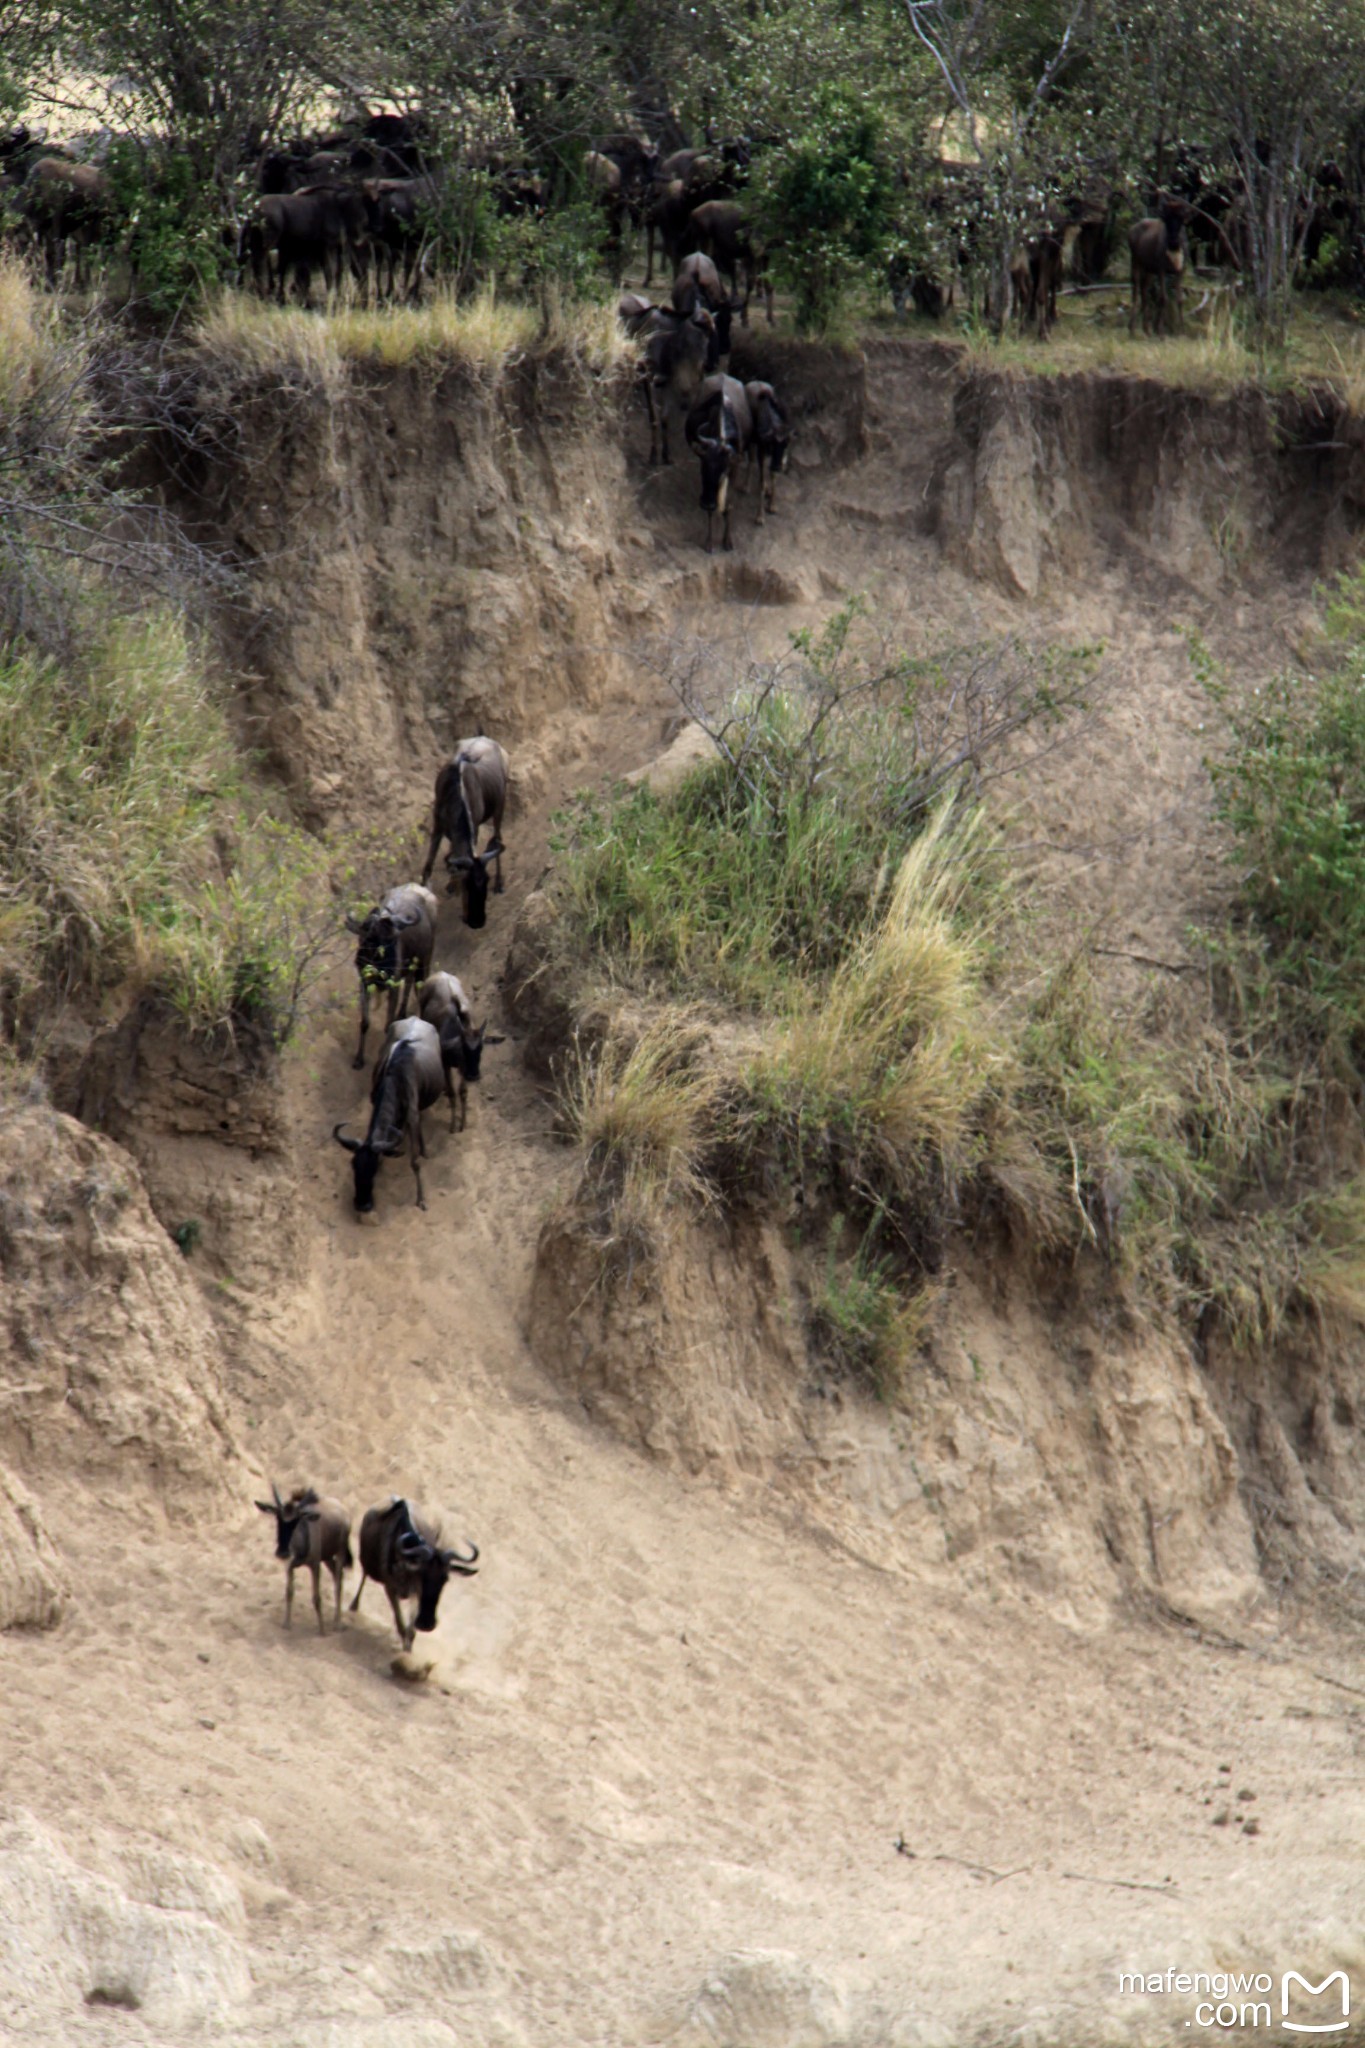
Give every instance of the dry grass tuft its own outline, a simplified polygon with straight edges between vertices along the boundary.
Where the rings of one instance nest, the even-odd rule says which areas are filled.
[[[259,378],[298,372],[330,397],[340,393],[350,363],[399,368],[414,364],[457,364],[496,377],[525,354],[567,353],[593,372],[609,371],[623,359],[628,347],[610,306],[549,299],[543,308],[501,297],[490,288],[462,300],[440,288],[419,306],[373,306],[343,291],[322,310],[277,305],[240,292],[223,292],[202,315],[196,335],[201,349],[212,361]]]
[[[987,1025],[980,986],[985,931],[969,931],[955,914],[971,879],[971,855],[979,820],[962,823],[945,804],[903,857],[884,912],[839,966],[824,991],[808,997],[757,1064],[754,1079],[760,1097],[783,1105],[799,1125],[836,1130],[852,1151],[853,1178],[902,1187],[929,1153],[950,1176],[970,1165],[973,1131],[1000,1060]]]
[[[70,344],[64,333],[57,299],[37,289],[27,265],[15,255],[0,249],[0,412],[15,414],[41,396],[70,354]]]
[[[577,1044],[562,1086],[563,1109],[570,1131],[587,1153],[586,1179],[599,1196],[599,1215],[606,1239],[643,1253],[655,1249],[672,1210],[710,1207],[716,1193],[705,1168],[705,1157],[714,1144],[723,1082],[693,1014],[677,1009],[652,1022],[632,1038],[617,1021],[598,1045]]]

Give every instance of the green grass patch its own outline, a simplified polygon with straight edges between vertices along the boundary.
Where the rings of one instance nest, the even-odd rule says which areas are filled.
[[[1054,733],[1059,701],[1032,673],[1023,717],[965,765],[928,712],[933,701],[960,701],[961,662],[939,661],[932,677],[882,665],[873,688],[843,678],[836,688],[748,690],[712,723],[724,752],[666,797],[640,788],[583,805],[562,824],[557,960],[583,1016],[614,1016],[601,1057],[579,1072],[570,1121],[587,1148],[595,1233],[645,1255],[679,1208],[779,1199],[800,1222],[812,1346],[828,1365],[887,1394],[903,1384],[951,1232],[1002,1224],[1016,1247],[1057,1275],[1093,1255],[1135,1303],[1217,1321],[1241,1346],[1266,1346],[1291,1322],[1365,1313],[1365,1196],[1354,1178],[1361,1142],[1359,1071],[1365,952],[1365,576],[1339,589],[1317,678],[1291,678],[1235,705],[1222,690],[1228,742],[1212,772],[1239,879],[1233,920],[1203,937],[1208,972],[1200,985],[1160,984],[1118,1009],[1085,949],[1039,961],[1032,917],[973,793],[1040,721]]]
[[[64,997],[108,994],[124,984],[156,988],[196,1033],[246,1029],[273,1045],[293,1029],[310,970],[333,923],[323,854],[314,841],[258,812],[248,798],[230,733],[183,620],[165,609],[133,614],[102,612],[95,591],[83,598],[88,634],[79,668],[17,648],[0,660],[0,983],[7,1015],[23,1037]]]

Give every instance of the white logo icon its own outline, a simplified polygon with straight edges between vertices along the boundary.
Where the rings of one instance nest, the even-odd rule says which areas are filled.
[[[1286,2031],[1319,2034],[1343,2030],[1348,2026],[1350,1995],[1347,1973],[1343,1970],[1334,1971],[1318,1984],[1312,1984],[1296,1970],[1289,1970],[1283,1975],[1281,1998],[1283,2023]],[[1317,2022],[1297,2021],[1289,2019],[1291,1986],[1297,1984],[1307,1997],[1318,1997],[1339,1983],[1341,1995],[1341,2018]]]

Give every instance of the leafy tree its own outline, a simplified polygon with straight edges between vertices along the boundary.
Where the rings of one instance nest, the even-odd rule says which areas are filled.
[[[1060,10],[1047,0],[1021,8],[1005,8],[991,0],[904,0],[905,13],[916,43],[939,81],[946,119],[952,117],[980,171],[984,233],[988,249],[987,309],[997,327],[1003,323],[1010,303],[1010,263],[1015,247],[1046,210],[1045,188],[1055,180],[1065,148],[1063,87],[1082,61],[1094,27],[1093,0],[1064,0]]]
[[[798,325],[807,328],[825,326],[851,279],[884,263],[891,226],[894,180],[878,113],[846,88],[833,88],[819,95],[801,135],[774,146],[761,160],[755,190],[756,209],[764,239],[771,248],[778,273],[794,292]]]
[[[342,11],[335,0],[235,0],[230,9],[213,0],[72,0],[63,11],[63,56],[78,56],[86,69],[111,82],[113,125],[131,134],[166,137],[188,160],[195,179],[229,201],[244,159],[301,115],[344,46]]]
[[[1332,154],[1365,93],[1365,4],[1360,0],[1230,0],[1230,4],[1194,16],[1191,28],[1208,114],[1217,131],[1226,134],[1244,191],[1242,222],[1252,296],[1259,325],[1274,339],[1282,336],[1288,313],[1290,288],[1310,222],[1309,196],[1322,159]]]

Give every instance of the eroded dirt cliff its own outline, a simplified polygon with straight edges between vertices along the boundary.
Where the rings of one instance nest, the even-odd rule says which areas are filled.
[[[1075,743],[1012,793],[1012,831],[1057,920],[1109,948],[1116,992],[1179,949],[1214,866],[1189,629],[1252,675],[1284,660],[1355,516],[1352,474],[1282,444],[1248,401],[1216,406],[1138,385],[965,384],[951,350],[885,339],[856,359],[775,347],[755,334],[738,367],[786,382],[801,418],[795,471],[761,533],[742,500],[736,557],[705,558],[691,469],[651,475],[631,394],[556,363],[522,365],[494,388],[461,371],[366,371],[338,405],[242,388],[214,460],[171,493],[200,536],[229,543],[252,566],[224,629],[241,726],[310,823],[394,823],[400,881],[420,867],[432,776],[454,736],[485,726],[513,753],[507,892],[477,934],[443,898],[437,954],[510,1037],[487,1055],[465,1133],[429,1118],[426,1212],[401,1158],[384,1166],[374,1224],[357,1223],[333,1122],[364,1115],[344,939],[308,1030],[277,1072],[184,1055],[154,1017],[128,1019],[64,1085],[102,1136],[40,1108],[14,1119],[1,1204],[9,1343],[0,1372],[0,1616],[0,1656],[8,1707],[0,1780],[13,1882],[43,1902],[46,1943],[0,1947],[25,2040],[137,2025],[146,2041],[489,2042],[887,2043],[1184,2039],[1187,2014],[1115,1995],[1133,1957],[1313,1970],[1353,1959],[1362,1828],[1358,1637],[1331,1630],[1348,1605],[1362,1511],[1355,1339],[1246,1363],[1130,1315],[1088,1267],[1049,1293],[987,1245],[960,1245],[920,1379],[895,1413],[814,1371],[780,1218],[689,1227],[659,1270],[607,1291],[573,1215],[577,1162],[557,1138],[540,1066],[555,1041],[553,990],[523,995],[536,966],[533,914],[502,986],[516,924],[550,857],[550,811],[568,792],[652,760],[677,713],[659,674],[659,638],[767,654],[862,590],[914,647],[1011,630],[1111,643],[1110,686]],[[375,1590],[337,1638],[281,1628],[280,1582],[253,1492],[309,1478],[360,1511],[400,1489],[482,1544],[480,1576],[446,1592],[425,1684],[392,1678],[393,1628]],[[1210,469],[1245,495],[1245,551],[1223,524]],[[1340,1598],[1329,1616],[1303,1598],[1316,1559]],[[200,1224],[188,1262],[167,1232]]]

